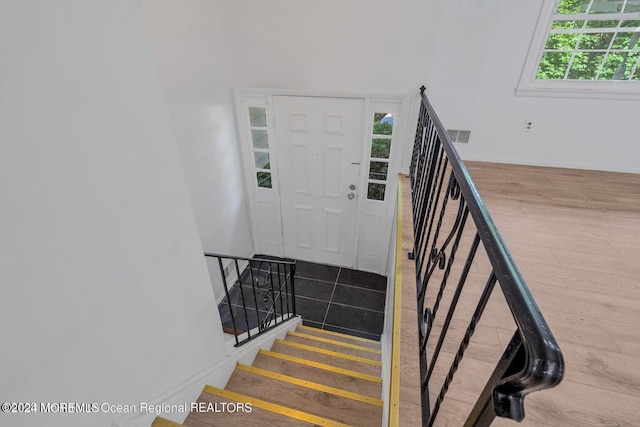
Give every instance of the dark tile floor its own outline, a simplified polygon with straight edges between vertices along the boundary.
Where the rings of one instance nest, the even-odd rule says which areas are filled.
[[[298,261],[295,274],[296,306],[298,313],[302,316],[304,324],[328,330],[379,340],[383,327],[387,277],[366,272]]]
[[[371,273],[343,268],[298,261],[294,278],[296,298],[296,310],[303,320],[303,324],[337,332],[378,340],[382,331],[384,318],[384,308],[386,296],[386,277]],[[247,311],[250,327],[256,327],[259,317],[264,318],[268,306],[271,306],[272,292],[259,290],[254,297],[248,268],[241,274],[242,288],[247,306],[254,307]],[[242,308],[240,288],[237,284],[230,290],[233,312],[239,329],[247,328]],[[229,308],[225,298],[219,306],[224,327],[230,327],[230,319]],[[271,273],[275,283],[278,277],[277,273]],[[268,273],[262,269],[261,276],[268,277]],[[256,279],[258,270],[254,268],[254,282]],[[279,294],[275,292],[276,301],[279,301]],[[281,274],[279,279],[284,280],[285,275]],[[279,302],[276,306],[280,312]],[[259,308],[257,316],[255,307]]]

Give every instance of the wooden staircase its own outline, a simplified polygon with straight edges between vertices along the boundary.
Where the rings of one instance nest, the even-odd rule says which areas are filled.
[[[200,411],[192,411],[181,425],[159,417],[153,422],[152,427],[167,427],[190,426],[195,427],[236,425],[241,426],[378,426],[382,424],[381,377],[381,355],[379,342],[299,325],[295,332],[289,332],[284,340],[276,339],[270,351],[260,350],[251,367],[238,363],[224,390],[206,385],[198,400]],[[235,409],[222,411],[223,408]]]

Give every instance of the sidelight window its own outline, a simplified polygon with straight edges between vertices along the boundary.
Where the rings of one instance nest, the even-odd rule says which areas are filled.
[[[263,107],[248,107],[252,145],[254,160],[255,173],[257,186],[263,188],[272,188],[271,169],[269,150],[269,143],[267,126],[266,109]]]
[[[388,178],[388,170],[395,118],[395,114],[380,112],[375,112],[373,116],[372,140],[368,168],[367,199],[372,200],[384,201]]]

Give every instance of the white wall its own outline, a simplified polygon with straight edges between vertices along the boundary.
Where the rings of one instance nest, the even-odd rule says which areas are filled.
[[[171,116],[203,247],[210,252],[240,256],[252,256],[254,251],[236,132],[231,77],[234,73],[234,66],[228,62],[226,50],[229,38],[224,26],[225,21],[220,12],[220,0],[191,0],[187,2],[168,0],[142,0],[143,9]],[[216,298],[221,299],[224,295],[217,260],[207,258]]]
[[[452,0],[445,3],[439,28],[437,51],[428,91],[428,95],[446,127],[456,129],[470,129],[472,133],[469,146],[458,145],[462,157],[467,159],[526,164],[633,172],[640,172],[640,148],[638,144],[637,115],[640,110],[640,102],[586,99],[515,97],[515,92],[535,27],[542,1],[516,2],[504,0],[493,0],[478,2]],[[533,130],[528,133],[522,132],[526,120],[533,121]]]
[[[287,88],[350,92],[387,92],[414,93],[420,85],[426,82],[430,74],[430,61],[435,48],[435,39],[432,35],[438,24],[440,0],[419,1],[361,0],[329,0],[320,2],[285,0],[237,0],[223,4],[227,28],[227,36],[223,43],[229,46],[228,58],[235,68],[233,84],[243,87]]]
[[[169,117],[138,3],[125,0],[82,0],[62,2],[42,1],[1,2],[0,11],[0,197],[0,280],[2,291],[0,302],[0,379],[0,402],[101,402],[138,405],[223,359],[223,339],[180,161],[169,125]],[[17,415],[0,413],[0,424],[15,426],[105,426],[120,414]]]

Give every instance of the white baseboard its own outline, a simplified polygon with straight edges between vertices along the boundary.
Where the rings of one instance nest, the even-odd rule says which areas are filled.
[[[143,412],[138,408],[138,412],[120,417],[112,421],[111,427],[149,427],[153,421],[158,415],[176,422],[183,422],[187,416],[192,402],[196,402],[205,385],[210,385],[215,387],[224,388],[235,368],[237,363],[252,364],[259,350],[271,348],[273,341],[277,338],[283,339],[289,330],[294,330],[303,320],[299,317],[287,322],[267,332],[244,345],[237,348],[233,346],[234,341],[227,344],[227,359],[218,363],[183,381],[160,395],[146,401],[148,405],[177,406],[179,411],[158,413],[152,412]],[[186,412],[179,409],[180,407],[187,408]]]

